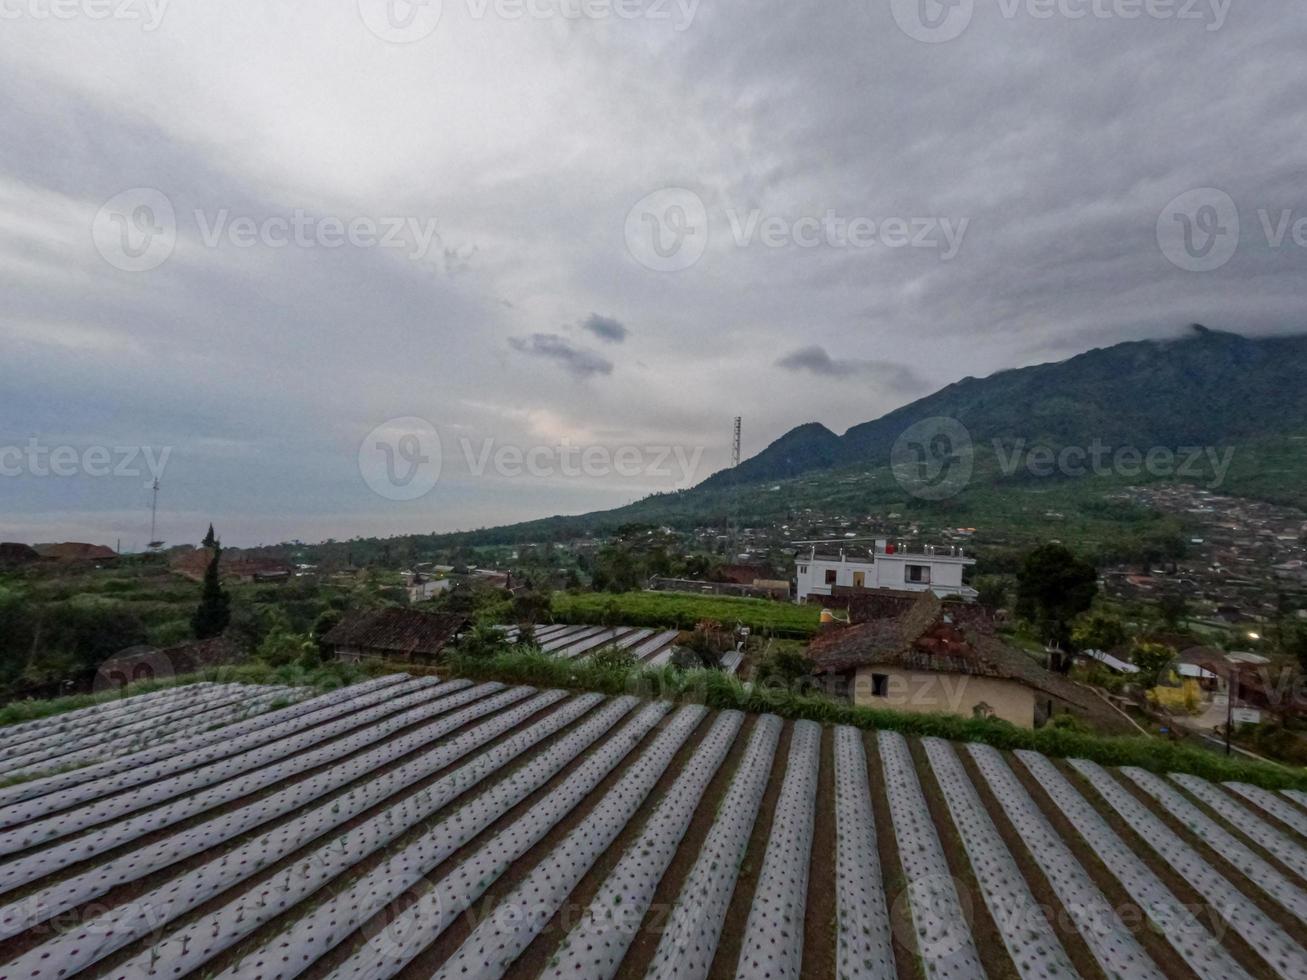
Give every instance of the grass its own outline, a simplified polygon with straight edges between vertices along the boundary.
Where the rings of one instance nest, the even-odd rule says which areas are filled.
[[[673,667],[637,668],[560,660],[532,649],[516,649],[486,656],[447,654],[440,675],[510,683],[704,704],[719,711],[733,709],[755,714],[770,713],[792,720],[806,719],[829,725],[845,725],[868,730],[890,730],[913,736],[935,736],[958,742],[981,742],[1003,750],[1028,749],[1056,758],[1085,758],[1110,767],[1132,765],[1160,774],[1181,771],[1215,781],[1238,780],[1273,790],[1289,788],[1307,790],[1307,770],[1225,757],[1165,741],[1139,736],[1108,737],[1055,728],[1028,730],[994,719],[967,719],[951,715],[905,713],[854,706],[813,693],[746,683],[716,670],[681,671]]]
[[[813,606],[805,606],[762,599],[643,591],[626,593],[555,593],[552,606],[554,621],[562,623],[603,623],[606,617],[622,625],[638,627],[692,629],[701,620],[716,620],[729,628],[739,623],[755,631],[796,638],[805,638],[815,634],[819,625],[820,608]]]

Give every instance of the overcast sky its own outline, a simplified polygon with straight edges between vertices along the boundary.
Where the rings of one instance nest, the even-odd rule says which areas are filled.
[[[938,0],[449,0],[331,0],[310,4],[137,0],[0,0],[0,540],[88,540],[140,549],[149,538],[150,465],[162,472],[158,536],[172,544],[199,540],[211,518],[228,544],[454,529],[606,507],[702,479],[729,460],[732,417],[742,414],[745,456],[807,420],[842,431],[964,376],[1056,359],[1123,340],[1176,334],[1190,320],[1253,334],[1299,332],[1307,316],[1307,153],[1307,10],[1280,0]]]

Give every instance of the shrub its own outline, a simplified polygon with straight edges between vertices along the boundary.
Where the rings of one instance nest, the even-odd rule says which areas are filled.
[[[911,736],[935,736],[954,741],[987,743],[1001,750],[1028,749],[1054,757],[1090,759],[1106,766],[1134,765],[1158,773],[1185,772],[1218,782],[1237,780],[1272,789],[1294,788],[1307,790],[1307,773],[1275,765],[1227,757],[1146,736],[1107,737],[1080,731],[1070,721],[1035,730],[1022,729],[997,719],[966,719],[952,715],[906,713],[855,706],[814,693],[749,684],[715,670],[681,670],[674,667],[625,669],[613,666],[556,659],[546,654],[518,649],[482,657],[470,657],[456,651],[446,656],[441,675],[596,692],[612,695],[625,694],[703,704],[714,709],[774,714],[787,719],[806,719],[825,724],[898,731]]]

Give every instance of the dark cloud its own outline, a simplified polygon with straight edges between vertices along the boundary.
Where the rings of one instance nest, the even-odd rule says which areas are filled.
[[[918,391],[926,386],[925,380],[907,366],[893,363],[849,358],[836,361],[821,345],[811,345],[794,351],[775,362],[778,367],[795,372],[806,372],[830,378],[863,378],[904,391]]]
[[[556,361],[577,377],[585,378],[597,375],[607,375],[612,373],[613,363],[592,350],[576,347],[566,338],[556,334],[535,333],[527,337],[510,337],[509,344],[516,350],[526,354]]]
[[[630,332],[628,328],[616,319],[596,314],[592,314],[582,323],[582,327],[604,341],[612,343],[621,343],[625,341]]]

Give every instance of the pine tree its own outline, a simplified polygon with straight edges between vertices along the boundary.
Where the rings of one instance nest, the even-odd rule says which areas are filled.
[[[213,545],[213,554],[205,573],[201,601],[192,618],[192,627],[195,637],[200,640],[211,638],[221,635],[230,621],[230,595],[221,587],[220,569],[221,546],[216,540]]]
[[[208,531],[202,542],[202,547],[207,549],[214,548],[216,544],[216,539],[214,529],[212,523],[209,526]]]

